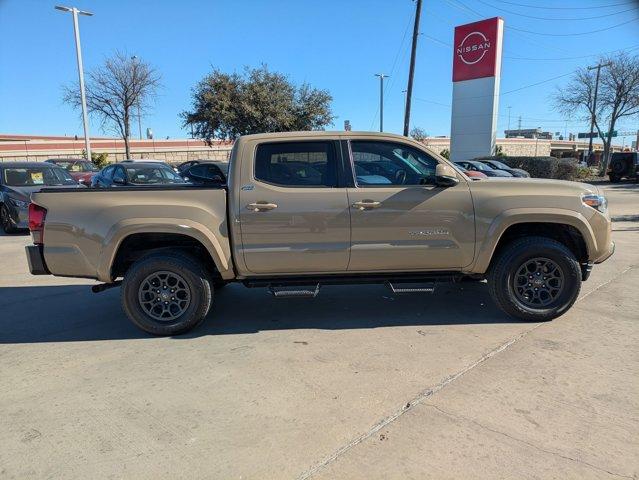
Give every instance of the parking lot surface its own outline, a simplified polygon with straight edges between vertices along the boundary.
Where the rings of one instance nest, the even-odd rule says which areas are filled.
[[[575,307],[557,320],[545,324],[523,323],[507,317],[493,306],[484,283],[464,283],[439,287],[434,295],[393,295],[382,286],[325,287],[317,299],[273,299],[263,290],[231,285],[216,295],[215,306],[205,324],[190,334],[172,338],[153,338],[137,330],[121,312],[118,289],[92,295],[89,281],[29,275],[23,249],[31,241],[27,235],[0,236],[0,478],[417,478],[639,478],[639,188],[637,184],[601,185],[609,198],[617,251],[611,259],[595,268]]]

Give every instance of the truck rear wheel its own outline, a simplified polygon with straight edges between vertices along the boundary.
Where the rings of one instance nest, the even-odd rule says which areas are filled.
[[[200,324],[205,318],[211,306],[213,294],[211,283],[206,271],[190,256],[177,252],[157,252],[145,256],[134,263],[124,276],[121,292],[122,306],[129,319],[142,330],[154,335],[174,335],[186,332]]]
[[[572,252],[562,243],[546,237],[526,237],[514,241],[505,247],[491,268],[488,279],[490,293],[497,306],[507,314],[528,321],[549,321],[565,313],[576,302],[581,286],[581,273],[578,262]]]

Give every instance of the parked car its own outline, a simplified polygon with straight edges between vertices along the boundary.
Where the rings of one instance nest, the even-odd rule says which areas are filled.
[[[504,163],[497,160],[490,159],[490,160],[481,159],[476,161],[478,161],[490,167],[495,170],[499,170],[507,172],[514,177],[525,178],[530,178],[530,174],[526,171],[522,169],[514,168],[510,167]]]
[[[488,178],[488,176],[483,173],[479,171],[477,171],[469,170],[461,166],[456,164],[456,167],[466,175],[472,179],[474,180],[484,178]]]
[[[36,162],[9,162],[0,164],[0,225],[5,233],[12,233],[19,229],[28,229],[28,209],[31,194],[45,187],[67,187],[76,188],[81,187],[65,169],[51,164]]]
[[[91,178],[100,170],[91,162],[84,159],[49,159],[44,162],[54,164],[68,171],[71,176],[78,182],[86,186],[91,186]]]
[[[512,177],[514,176],[505,171],[494,169],[491,167],[478,161],[457,161],[456,164],[461,166],[465,168],[470,171],[478,171],[489,177]]]
[[[594,264],[604,262],[614,251],[606,199],[594,185],[536,179],[470,181],[445,159],[408,137],[379,133],[333,132],[291,132],[242,136],[237,139],[231,157],[228,188],[161,185],[157,188],[41,192],[33,194],[29,221],[35,245],[26,247],[31,273],[93,278],[105,283],[92,287],[96,292],[120,285],[123,310],[139,328],[156,335],[175,335],[201,324],[211,309],[215,288],[233,280],[248,287],[267,287],[276,298],[315,297],[325,284],[386,283],[395,294],[433,291],[435,282],[457,281],[462,278],[487,279],[489,291],[497,306],[509,315],[528,321],[548,321],[564,313],[573,305]],[[355,170],[362,166],[370,175],[361,182]],[[422,175],[409,173],[405,162],[412,164]]]
[[[165,165],[172,169],[176,172],[178,172],[178,171],[177,167],[175,167],[166,162],[161,160],[147,159],[126,159],[119,162],[122,163],[157,163]]]
[[[635,152],[617,152],[612,153],[610,162],[607,173],[611,182],[616,183],[620,181],[624,178],[633,178],[637,181],[639,181],[639,153]]]
[[[229,161],[200,160],[199,160],[193,160],[187,161],[182,163],[177,166],[177,172],[181,173],[186,170],[195,165],[203,163],[212,163],[218,166],[224,175],[225,176],[227,175],[229,167]]]
[[[185,183],[183,179],[169,166],[163,162],[155,162],[127,161],[119,163],[112,164],[104,168],[92,178],[92,188],[105,188],[127,186],[155,186],[177,184]]]
[[[226,183],[226,176],[225,174],[217,163],[212,161],[202,161],[198,163],[193,164],[184,169],[179,173],[184,180],[191,183],[200,185],[209,184],[215,184],[220,185]]]

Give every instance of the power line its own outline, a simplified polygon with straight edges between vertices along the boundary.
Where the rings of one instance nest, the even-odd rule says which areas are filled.
[[[504,55],[503,58],[515,60],[544,61],[560,61],[581,59],[602,56],[624,51],[625,52],[630,52],[639,49],[639,44],[618,49],[598,53],[579,56],[565,57],[544,57],[546,58],[539,57],[535,58],[531,57],[519,57]],[[426,34],[422,34],[423,36],[432,40],[446,47],[453,48],[453,45]]]
[[[478,2],[500,11],[508,13],[514,15],[527,18],[551,21],[580,21],[587,20],[598,19],[606,17],[618,15],[632,11],[636,11],[635,7],[624,10],[611,13],[603,14],[587,17],[571,17],[565,18],[544,17],[524,14],[501,8],[493,5],[483,0],[476,0]]]
[[[384,90],[385,95],[390,91],[395,82],[395,78],[394,74],[395,68],[400,54],[404,49],[403,48],[407,33],[412,23],[413,18],[414,14],[411,14],[400,43],[393,62],[390,74],[388,76],[392,79],[390,83],[390,89],[388,83]],[[378,114],[379,114],[379,106],[378,106],[375,113],[370,126],[369,130],[372,130],[374,124]],[[402,63],[405,56],[405,54],[402,58]]]
[[[537,5],[525,4],[503,0],[494,0],[506,4],[523,7],[536,9],[551,10],[588,10],[595,9],[608,8],[633,4],[636,3],[633,1],[616,3],[607,5],[596,6],[582,7],[561,7]]]
[[[562,34],[546,33],[532,31],[509,26],[505,27],[511,30],[536,35],[542,36],[559,37],[580,36],[592,34],[601,32],[613,29],[630,23],[639,20],[639,17],[638,17],[605,28],[584,32],[566,33]]]

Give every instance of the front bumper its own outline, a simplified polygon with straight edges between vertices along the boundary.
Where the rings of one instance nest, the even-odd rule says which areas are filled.
[[[30,273],[33,275],[49,275],[50,273],[46,265],[44,257],[43,249],[43,245],[30,245],[25,247],[29,268]]]
[[[610,244],[608,251],[602,256],[597,259],[594,263],[599,264],[603,262],[613,255],[616,247],[614,241],[611,241]]]

